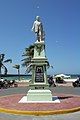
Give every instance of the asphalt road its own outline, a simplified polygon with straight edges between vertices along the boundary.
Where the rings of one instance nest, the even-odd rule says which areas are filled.
[[[80,95],[80,87],[75,87],[77,88],[71,87],[58,86],[56,87],[51,87],[50,90],[54,93],[62,93],[67,94]],[[0,96],[2,96],[14,94],[22,94],[20,93],[25,94],[27,94],[27,91],[30,89],[26,86],[24,87],[11,88],[5,89],[0,89]]]
[[[74,113],[65,114],[59,115],[55,115],[41,116],[30,116],[16,115],[8,114],[0,113],[0,120],[68,120],[66,119],[71,120],[80,120],[80,112],[76,112]],[[80,87],[78,88],[70,87],[56,86],[58,87],[54,87],[50,88],[53,93],[62,93],[67,94],[80,95]],[[0,96],[2,96],[14,94],[22,94],[20,93],[25,94],[27,94],[27,92],[29,88],[27,87],[19,87],[15,88],[11,88],[5,89],[0,89]]]

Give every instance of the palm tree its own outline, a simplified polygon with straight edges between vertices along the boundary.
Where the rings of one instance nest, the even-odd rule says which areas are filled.
[[[2,67],[4,70],[4,74],[7,74],[8,71],[4,64],[5,63],[9,62],[12,63],[12,60],[10,59],[4,60],[5,56],[5,54],[0,54],[0,77],[2,73],[1,71]]]
[[[23,67],[27,67],[27,70],[25,70],[29,73],[30,72],[32,68],[31,67],[31,59],[33,58],[34,54],[34,45],[31,45],[27,48],[25,48],[25,51],[22,56],[26,56],[25,57],[22,61],[23,61],[22,65]],[[47,62],[47,68],[53,67],[52,66],[51,67],[48,61]]]
[[[25,70],[29,73],[31,70],[31,65],[30,67],[31,61],[32,57],[33,59],[34,51],[34,45],[31,45],[27,48],[25,48],[25,51],[22,56],[26,57],[21,61],[23,61],[22,65],[23,67],[27,67],[27,70]]]
[[[20,79],[20,65],[18,64],[17,64],[12,67],[18,70],[19,81]]]

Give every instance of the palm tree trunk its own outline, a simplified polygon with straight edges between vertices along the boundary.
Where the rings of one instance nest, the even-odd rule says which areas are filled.
[[[0,67],[0,80],[1,78],[1,65]]]
[[[20,82],[20,67],[18,70],[18,78]]]

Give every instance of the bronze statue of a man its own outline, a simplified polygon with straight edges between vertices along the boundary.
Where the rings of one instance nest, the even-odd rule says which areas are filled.
[[[40,42],[44,40],[44,34],[42,22],[40,21],[40,17],[38,16],[36,16],[36,19],[33,24],[32,31],[34,31],[36,35],[38,43],[39,42]]]

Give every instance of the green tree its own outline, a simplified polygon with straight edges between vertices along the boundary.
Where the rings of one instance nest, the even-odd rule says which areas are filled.
[[[12,63],[12,60],[10,59],[4,60],[5,56],[5,54],[0,54],[0,77],[2,73],[1,70],[2,69],[4,69],[4,74],[7,74],[8,71],[5,65],[3,64],[8,62]]]
[[[18,70],[19,81],[20,79],[20,65],[18,64],[17,64],[12,67]]]
[[[22,65],[23,67],[27,67],[27,70],[25,70],[29,73],[31,70],[31,64],[30,66],[31,62],[32,57],[33,59],[34,51],[34,45],[30,45],[27,49],[26,47],[25,50],[22,56],[25,57],[22,61],[23,61]]]
[[[25,57],[22,61],[23,61],[22,65],[23,67],[27,67],[27,70],[25,70],[29,73],[30,72],[32,68],[31,67],[31,61],[34,55],[34,45],[30,45],[27,49],[26,47],[25,50],[22,56]],[[50,66],[49,62],[47,60],[47,68],[51,67]]]

